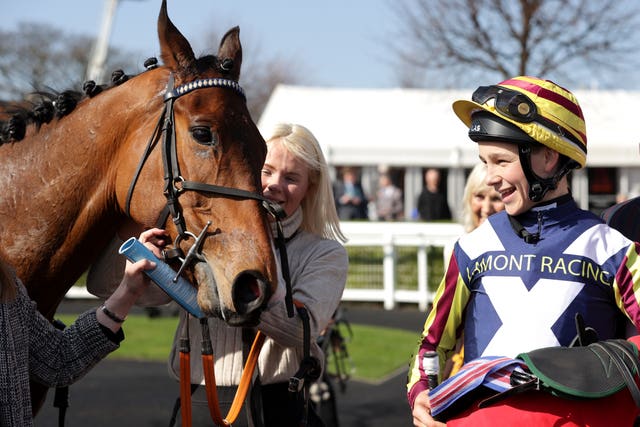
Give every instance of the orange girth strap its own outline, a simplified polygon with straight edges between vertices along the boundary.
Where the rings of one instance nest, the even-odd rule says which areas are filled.
[[[264,343],[265,337],[260,331],[257,332],[245,364],[237,390],[227,416],[223,419],[220,411],[215,378],[214,357],[209,336],[208,325],[205,318],[201,320],[203,338],[202,347],[202,356],[203,372],[205,383],[205,387],[210,414],[213,421],[217,426],[228,426],[233,424],[238,416],[250,387],[254,371],[257,365],[259,353]]]
[[[181,315],[184,321],[180,333],[179,349],[180,365],[180,407],[182,423],[182,426],[191,427],[192,423],[191,391],[190,358],[189,320],[189,313],[186,311],[182,311]]]
[[[258,361],[258,357],[265,340],[265,335],[258,331],[249,352],[234,399],[226,417],[222,417],[220,410],[215,378],[214,358],[206,319],[201,319],[201,325],[203,330],[202,355],[203,373],[205,381],[205,387],[210,414],[213,421],[217,426],[230,426],[235,422],[240,412],[251,384],[251,380]],[[184,338],[180,350],[180,407],[183,427],[192,427],[192,422],[190,360],[190,351],[188,338]]]
[[[181,351],[180,354],[180,398],[182,426],[188,427],[192,425],[191,398],[191,391],[190,387],[191,383],[190,378],[190,353]]]
[[[232,425],[237,418],[244,402],[250,386],[253,373],[257,365],[258,357],[265,338],[264,334],[258,331],[255,338],[245,364],[237,390],[227,416],[223,419],[220,411],[215,379],[214,364],[214,358],[213,354],[203,354],[202,359],[206,393],[210,412],[212,419],[216,425],[221,426]]]

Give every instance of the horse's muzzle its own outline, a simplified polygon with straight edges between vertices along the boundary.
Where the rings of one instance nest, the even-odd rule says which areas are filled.
[[[213,272],[207,262],[197,262],[194,267],[194,273],[198,288],[198,304],[206,315],[221,318],[231,326],[255,326],[258,322],[262,310],[271,296],[271,290],[265,277],[259,272],[252,270],[245,270],[236,275],[232,283],[223,287],[219,281],[215,280]]]

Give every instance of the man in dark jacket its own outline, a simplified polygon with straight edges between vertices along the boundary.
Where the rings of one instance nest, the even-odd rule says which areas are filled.
[[[420,219],[424,221],[447,220],[451,219],[451,214],[447,199],[445,194],[441,192],[439,187],[440,181],[440,173],[438,169],[429,168],[425,173],[425,185],[418,199],[418,211]]]

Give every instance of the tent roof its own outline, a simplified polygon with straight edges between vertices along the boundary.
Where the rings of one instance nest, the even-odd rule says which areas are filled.
[[[472,166],[477,162],[477,148],[468,138],[464,126],[452,111],[451,104],[458,99],[469,99],[472,90],[382,89],[350,89],[278,85],[274,91],[258,123],[263,135],[267,136],[270,127],[279,122],[299,123],[309,128],[319,140],[329,163],[339,165],[435,166],[441,167]],[[640,92],[587,90],[574,92],[582,107],[586,119],[589,151],[587,164],[591,166],[640,166],[638,147],[639,138],[635,133],[633,107],[640,104]]]

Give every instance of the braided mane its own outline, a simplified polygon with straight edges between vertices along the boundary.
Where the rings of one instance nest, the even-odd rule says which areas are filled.
[[[38,91],[30,94],[21,102],[0,102],[0,144],[19,141],[24,138],[28,125],[34,125],[38,130],[42,124],[50,123],[54,118],[59,119],[71,113],[80,101],[87,98],[91,98],[106,90],[119,85],[134,77],[126,74],[121,70],[116,70],[111,74],[111,85],[98,85],[92,79],[83,83],[82,92],[71,90],[61,92],[49,91]],[[176,70],[182,79],[195,78],[207,70],[215,70],[224,75],[229,73],[234,65],[232,60],[228,58],[221,59],[213,55],[205,55],[195,61],[189,69]],[[158,60],[154,57],[150,57],[144,63],[145,71],[156,68]]]
[[[52,90],[46,91],[38,91],[28,94],[24,100],[17,102],[0,102],[0,144],[20,141],[24,138],[28,125],[34,125],[38,130],[41,125],[49,123],[55,119],[59,119],[71,113],[80,101],[87,98],[91,98],[108,89],[126,82],[131,76],[126,75],[122,70],[116,70],[111,74],[111,85],[99,85],[91,80],[84,82],[82,92],[71,90],[57,92]],[[144,63],[146,71],[157,67],[157,58],[149,58]]]

